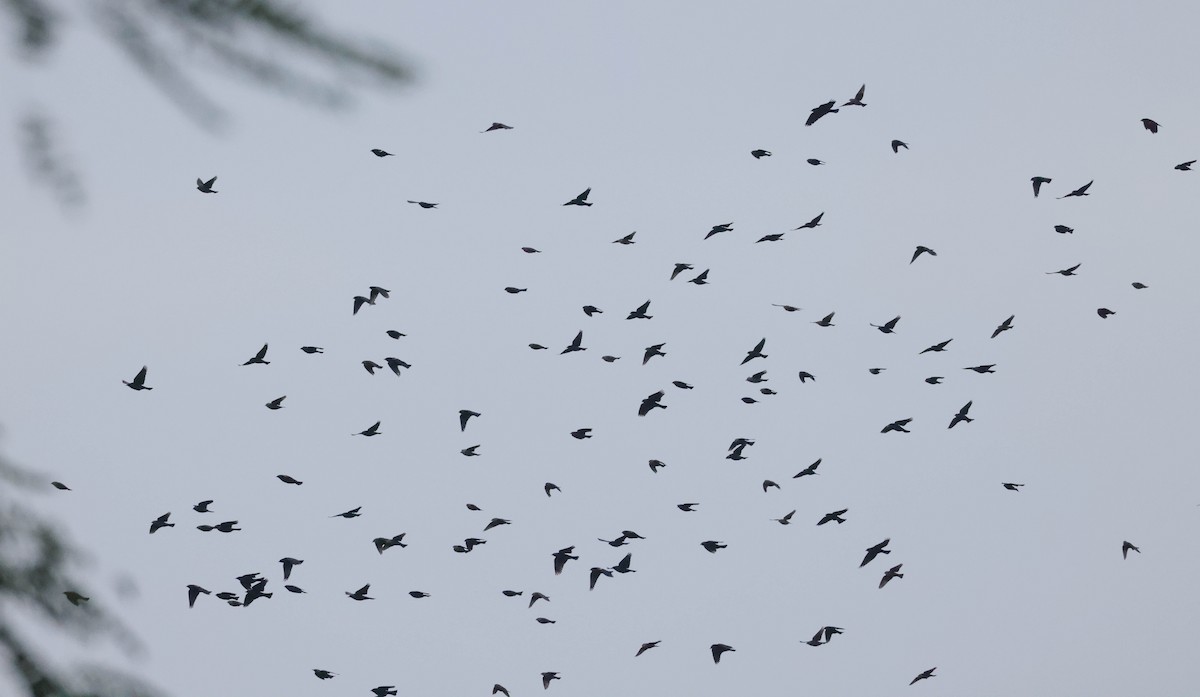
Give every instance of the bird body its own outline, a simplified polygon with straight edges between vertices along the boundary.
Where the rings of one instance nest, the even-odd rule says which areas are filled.
[[[196,188],[203,193],[219,193],[212,188],[217,178],[216,175],[207,181],[203,181],[198,177],[196,181]]]

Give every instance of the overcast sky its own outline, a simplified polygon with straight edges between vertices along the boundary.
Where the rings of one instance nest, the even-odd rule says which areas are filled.
[[[87,186],[88,205],[68,214],[22,169],[16,137],[1,138],[0,411],[5,455],[70,485],[36,502],[89,552],[86,593],[137,631],[148,651],[132,663],[99,643],[63,652],[131,667],[175,695],[367,695],[375,685],[397,685],[401,694],[541,694],[541,671],[559,671],[553,695],[784,694],[1069,695],[1194,694],[1199,477],[1193,459],[1196,234],[1199,174],[1172,168],[1200,156],[1194,10],[1185,3],[782,3],[778,2],[382,3],[358,0],[311,6],[338,28],[395,43],[411,60],[419,78],[410,88],[331,116],[204,70],[198,78],[234,116],[221,136],[197,128],[93,31],[76,23],[51,64],[34,72],[0,61],[10,134],[28,104],[50,113]],[[259,571],[275,597],[235,609],[208,595],[188,609],[185,585],[238,591],[237,575]],[[850,99],[865,82],[865,100],[804,127],[813,106]],[[588,584],[588,568],[612,566],[628,551],[637,572]],[[352,299],[377,284],[392,294],[352,316]],[[290,579],[308,594],[284,592],[279,557],[303,558]],[[404,532],[410,547],[376,554],[371,538]],[[392,356],[412,364],[400,377],[360,365]],[[555,577],[550,554],[572,544],[580,558]],[[825,624],[846,630],[825,647],[800,644]],[[888,537],[892,552],[859,569],[864,549]],[[661,389],[667,409],[638,417],[640,400]],[[743,462],[724,459],[734,437],[754,438]],[[615,550],[601,543],[625,529],[647,537]],[[168,510],[177,525],[147,536],[149,522]],[[151,392],[123,387],[146,364]],[[823,514],[846,507],[846,524],[814,526]],[[450,549],[472,535],[488,541],[466,556]],[[226,520],[244,529],[227,535],[194,528]],[[737,649],[714,666],[708,646],[719,641]],[[900,562],[905,576],[878,590],[881,573]],[[667,355],[642,366],[643,349],[664,341]],[[343,594],[368,583],[375,601],[353,602]],[[240,366],[267,342],[270,365]],[[197,192],[194,179],[216,176],[216,196]],[[912,433],[879,433],[885,424],[905,417]],[[592,207],[561,205],[590,186]],[[975,422],[946,426],[966,401]],[[738,364],[762,337],[768,357]],[[647,298],[653,320],[624,319]],[[580,329],[586,351],[559,355]],[[912,677],[936,665],[937,677],[907,688]],[[482,413],[460,433],[458,409]],[[1094,179],[1088,197],[1057,198]],[[732,222],[734,230],[703,240],[712,225]],[[819,477],[792,477],[820,457]],[[902,316],[892,336],[870,327]],[[380,437],[350,437],[380,420]],[[1033,198],[1031,176],[1053,179]],[[493,515],[513,522],[482,535]],[[917,244],[938,252],[908,263]],[[820,228],[792,230],[824,211]],[[329,517],[361,505],[359,519]],[[1122,560],[1122,540],[1143,550]],[[708,286],[685,282],[709,268]],[[668,281],[675,262],[695,267]],[[945,353],[918,352],[951,338]],[[1013,330],[988,338],[1012,314]],[[533,590],[552,599],[526,608]],[[494,120],[514,128],[480,134]],[[1077,276],[1047,275],[1079,263]],[[640,643],[663,642],[635,660]],[[963,370],[995,363],[994,375]]]

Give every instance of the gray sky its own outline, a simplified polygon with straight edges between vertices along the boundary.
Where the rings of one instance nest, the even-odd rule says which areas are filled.
[[[486,694],[497,681],[516,695],[541,693],[540,672],[559,671],[552,694],[886,694],[935,665],[938,677],[910,688],[927,695],[1193,693],[1200,477],[1185,449],[1197,382],[1192,361],[1198,175],[1172,169],[1200,155],[1194,12],[1183,3],[825,3],[348,3],[325,15],[337,27],[396,43],[420,71],[413,88],[332,116],[202,71],[199,78],[236,117],[225,136],[203,133],[83,25],[42,71],[0,62],[10,128],[30,103],[52,113],[88,187],[89,206],[68,216],[21,169],[15,137],[0,138],[4,234],[0,236],[0,414],[6,455],[72,486],[38,501],[93,556],[87,592],[129,624],[149,646],[132,667],[179,697],[225,694],[354,695],[387,683],[405,693]],[[274,598],[234,609],[209,596],[187,608],[185,584],[230,591],[251,570],[270,576]],[[866,103],[803,126],[813,106],[850,97],[866,82]],[[587,588],[588,567],[613,565],[629,551],[636,571]],[[359,362],[393,355],[413,364],[402,376],[366,374]],[[350,300],[373,284],[393,294],[352,317]],[[304,558],[291,578],[307,595],[283,592],[279,557]],[[411,546],[377,555],[370,539],[403,532]],[[823,624],[846,628],[828,647],[801,645]],[[570,544],[581,557],[555,577],[550,553]],[[663,388],[668,409],[637,417],[639,400]],[[890,537],[892,553],[858,569],[864,548]],[[601,543],[626,528],[649,538],[615,550]],[[723,459],[730,440],[755,438],[744,462]],[[201,534],[195,525],[235,519],[243,532]],[[975,422],[946,430],[951,415],[970,399]],[[97,643],[66,655],[125,661]],[[169,510],[178,526],[147,536],[148,522]],[[849,507],[846,525],[814,526],[823,513]],[[882,571],[900,562],[906,577],[877,590]],[[122,387],[145,364],[151,393]],[[908,416],[912,434],[879,434],[885,423]],[[342,594],[369,582],[375,600],[356,604]],[[468,556],[449,549],[471,535],[488,539]],[[714,666],[707,647],[719,641],[738,649]],[[266,341],[271,365],[240,367]],[[640,364],[643,348],[662,341],[668,356]],[[201,195],[192,181],[216,175],[218,195]],[[738,364],[763,336],[769,358]],[[773,397],[743,379],[766,369]],[[587,352],[557,355],[581,329]],[[590,186],[592,208],[560,205]],[[652,321],[623,319],[650,298]],[[1011,313],[1016,327],[992,341],[989,333]],[[1055,200],[1092,179],[1090,197]],[[482,412],[460,434],[457,410]],[[702,240],[712,225],[733,221],[735,230]],[[791,478],[819,457],[820,477]],[[894,336],[870,328],[900,314]],[[136,596],[116,592],[120,577],[135,579]],[[730,545],[714,556],[699,546],[710,538]],[[383,436],[351,438],[378,419]],[[286,393],[285,409],[268,412],[262,404]],[[1028,179],[1052,177],[1035,200]],[[918,243],[938,252],[908,264]],[[493,515],[513,524],[479,534]],[[201,499],[215,499],[208,516],[190,510]],[[824,211],[820,228],[790,231]],[[917,352],[953,337],[945,354]],[[1081,262],[1077,277],[1045,275]],[[710,267],[709,286],[684,283]],[[668,282],[674,262],[696,267]],[[1123,539],[1144,551],[1121,560]],[[328,517],[361,505],[360,519]],[[526,609],[533,590],[553,599]],[[992,376],[962,369],[995,362]],[[811,323],[836,310],[835,328]],[[514,130],[479,134],[494,120]],[[610,243],[636,229],[634,246]],[[792,526],[770,522],[796,508]],[[663,643],[635,660],[639,644]],[[312,668],[340,673],[321,683]]]

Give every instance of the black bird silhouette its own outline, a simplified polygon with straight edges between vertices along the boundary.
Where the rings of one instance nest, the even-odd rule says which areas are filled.
[[[819,119],[828,114],[836,113],[840,110],[834,107],[836,100],[831,100],[812,109],[810,114],[806,121],[805,125],[810,126],[817,122]]]
[[[599,567],[592,567],[589,576],[589,590],[594,590],[596,582],[601,575],[603,575],[611,578],[614,573],[610,570]]]
[[[194,607],[195,600],[202,594],[212,594],[209,590],[205,589],[198,585],[192,584],[187,585],[188,591],[188,598],[189,608]]]
[[[588,428],[581,428],[571,432],[570,435],[575,438],[579,440],[587,439],[592,437],[590,432],[594,429]]]
[[[1011,315],[999,325],[998,325],[991,335],[992,340],[995,338],[1001,333],[1013,328],[1012,322],[1016,315]]]
[[[1035,176],[1031,178],[1033,190],[1036,199],[1039,195],[1041,186],[1044,184],[1051,183],[1052,179],[1039,176]]]
[[[665,341],[664,343],[656,344],[646,348],[644,353],[643,364],[644,366],[653,356],[666,356],[667,354],[661,350],[665,345]]]
[[[756,159],[760,159],[763,157],[770,157],[772,153],[766,150],[760,149],[752,150],[750,154]]]
[[[882,325],[877,325],[871,324],[870,326],[877,328],[883,333],[887,334],[894,333],[894,328],[900,319],[900,315]]]
[[[868,370],[870,374],[874,375],[878,375],[879,374],[883,371],[887,369],[884,368],[869,368]]]
[[[829,327],[836,326],[832,322],[835,313],[831,312],[820,320],[812,322],[822,327]]]
[[[821,219],[823,218],[824,212],[821,212],[816,216],[812,219],[806,223],[794,229],[795,230],[808,229],[812,229],[821,225]]]
[[[606,355],[601,357],[601,359],[608,363],[612,363],[619,359],[620,357],[610,355]]]
[[[360,363],[369,374],[374,375],[375,373],[374,371],[378,369],[382,369],[383,366],[371,360],[365,360]]]
[[[586,305],[581,308],[589,318],[595,314],[601,314],[604,312],[602,310],[593,305]]]
[[[792,477],[794,478],[800,478],[804,476],[816,475],[820,473],[816,471],[823,459],[819,459]]]
[[[151,390],[154,388],[145,386],[145,381],[147,373],[147,367],[143,366],[133,379],[132,381],[121,381],[126,385],[132,389],[137,391],[144,390]]]
[[[492,694],[503,693],[507,697],[511,697],[507,689],[503,686],[499,684],[495,684],[493,688]]]
[[[282,565],[283,575],[283,580],[288,580],[291,572],[295,565],[303,564],[303,560],[289,557],[285,557],[279,560]]]
[[[927,348],[920,352],[921,355],[927,352],[941,352],[945,351],[946,347],[953,339],[949,339],[933,345]]]
[[[899,572],[903,564],[898,564],[886,571],[881,579],[878,588],[882,589],[888,582],[894,578],[903,578],[904,574]]]
[[[764,493],[771,487],[778,489],[780,489],[780,487],[777,483],[773,481],[768,479],[763,481],[762,486]]]
[[[368,596],[370,585],[369,583],[352,593],[346,592],[347,596],[357,601],[370,600],[375,599]]]
[[[380,434],[379,428],[381,424],[381,420],[374,423],[374,424],[363,431],[356,433],[350,435],[360,435],[368,437],[374,436]]]
[[[579,195],[562,205],[567,206],[572,205],[583,206],[589,206],[593,205],[587,199],[592,189],[589,187]]]
[[[661,642],[661,640],[657,641],[643,643],[635,654],[635,657],[642,655],[646,651],[653,648],[657,647]]]
[[[655,408],[667,409],[666,405],[661,404],[661,399],[665,397],[665,392],[660,390],[643,399],[638,411],[638,416],[645,416]]]
[[[277,410],[283,408],[282,401],[286,399],[286,395],[277,398],[269,402],[265,405],[267,409],[273,410]]]
[[[1102,319],[1106,319],[1110,315],[1116,314],[1115,312],[1107,308],[1098,308],[1097,313]]]
[[[336,514],[329,517],[342,517],[348,519],[354,518],[360,516],[361,506],[354,508],[342,513]]]
[[[690,390],[694,389],[694,386],[685,382],[676,380],[671,382],[677,388],[685,390]]]
[[[682,271],[687,270],[692,270],[693,268],[692,264],[682,263],[675,263],[674,267],[669,280],[674,280]]]
[[[493,517],[483,530],[485,532],[493,528],[503,525],[507,525],[511,524],[511,521],[506,519],[497,518]]]
[[[890,554],[890,550],[884,549],[890,543],[890,538],[889,538],[867,549],[863,560],[860,564],[860,568],[867,564],[880,554]]]
[[[919,681],[924,679],[928,679],[932,677],[935,677],[934,672],[936,670],[936,666],[923,672],[914,678],[910,683],[910,685],[914,684]]]
[[[418,599],[430,597],[429,593],[421,591],[410,591],[408,594],[412,597]]]
[[[326,670],[318,669],[314,669],[314,673],[319,679],[324,680],[329,679],[337,675],[337,674]]]
[[[570,553],[575,549],[573,545],[559,550],[552,554],[554,561],[554,570],[556,575],[560,575],[568,560],[577,560],[579,557]],[[530,602],[530,608],[539,593],[534,593],[535,597]]]
[[[756,384],[768,381],[769,380],[765,376],[768,371],[759,371],[745,379],[746,381],[751,383]]]
[[[509,286],[504,288],[505,292],[512,294],[517,294],[523,292],[525,292],[529,289],[525,288],[518,288],[513,286]]]
[[[279,480],[287,484],[302,485],[303,482],[294,478],[289,475],[285,474],[276,475]]]
[[[628,320],[637,319],[650,319],[653,317],[646,314],[648,310],[651,301],[647,300],[633,311],[629,313],[626,319]]]
[[[718,664],[723,653],[737,651],[731,646],[720,643],[716,643],[711,646],[711,650],[714,662]]]
[[[511,130],[513,127],[504,124],[499,122],[493,122],[486,130],[480,133],[490,132],[497,130]]]
[[[1160,126],[1157,122],[1151,119],[1147,118],[1142,118],[1141,122],[1145,129],[1153,134],[1157,133]]]
[[[1001,485],[1006,489],[1012,491],[1019,491],[1019,487],[1023,487],[1025,485],[1021,483],[1013,483],[1005,482]]]
[[[523,591],[503,590],[501,593],[508,597],[515,597],[523,595]]]
[[[254,356],[241,365],[261,364],[268,365],[269,361],[264,360],[268,349],[268,344],[264,344],[264,345]]]
[[[438,203],[419,201],[409,200],[406,202],[417,205],[424,209],[431,209],[437,207]]]
[[[828,642],[828,640],[824,638],[826,633],[824,626],[809,640],[801,642],[811,646],[820,646]]]
[[[904,142],[899,140],[893,139],[891,142],[891,147],[894,153],[898,153],[899,148],[909,149],[908,145]]]
[[[311,346],[305,346],[300,349],[308,354],[323,353],[324,349],[319,347]]]
[[[882,429],[881,433],[887,433],[891,431],[894,431],[906,433],[911,433],[904,427],[912,421],[912,418],[907,418],[905,419],[897,420],[890,423]]]
[[[967,367],[963,369],[971,370],[980,374],[991,373],[996,372],[991,368],[994,368],[996,364],[987,364],[983,365]]]
[[[199,513],[207,513],[212,511],[208,507],[214,500],[205,500],[200,502],[193,506],[193,510]]]
[[[854,97],[841,106],[846,106],[855,105],[865,107],[866,105],[862,100],[865,95],[865,83],[859,89]]]
[[[1192,171],[1191,169],[1192,165],[1196,163],[1196,159],[1191,161],[1184,162],[1175,166],[1174,169],[1181,171]]]
[[[824,162],[818,159],[814,158],[809,158],[805,161],[810,165],[817,166],[825,164]]]
[[[612,569],[612,570],[622,574],[627,573],[635,572],[637,571],[630,568],[631,560],[631,553],[627,553]]]
[[[636,244],[633,238],[636,233],[636,230],[623,237],[613,241],[615,243],[625,245]]]
[[[726,548],[728,545],[715,541],[710,540],[701,543],[701,546],[711,553],[716,553],[720,549]]]
[[[682,504],[678,504],[677,506],[681,511],[688,512],[694,512],[695,508],[693,507],[700,505],[699,503],[686,503]]]
[[[783,525],[789,525],[793,516],[796,513],[795,509],[790,512],[782,517],[777,519],[771,519],[775,522],[777,522]]]
[[[1131,284],[1133,288],[1138,289],[1145,289],[1149,287],[1145,284],[1138,282],[1134,282]]]
[[[562,355],[573,352],[586,350],[586,347],[581,347],[583,332],[580,330],[570,344],[559,354]]]
[[[387,697],[397,695],[398,693],[395,686],[379,686],[371,689],[375,697]]]
[[[381,158],[389,156],[393,156],[393,154],[386,151],[382,149],[376,148],[371,149],[372,153]]]
[[[391,291],[378,286],[370,286],[369,289],[370,292],[368,300],[372,305],[378,297],[382,297],[387,300]]]
[[[762,351],[765,346],[765,338],[762,338],[752,350],[748,351],[746,356],[741,363],[742,365],[755,358],[764,358],[768,357],[767,354],[762,353]]]
[[[731,231],[734,223],[730,223],[714,225],[704,238],[706,240],[715,235],[722,233]]]
[[[542,672],[542,678],[544,689],[548,689],[551,680],[561,679],[557,672]]]
[[[538,249],[530,247],[521,247],[521,250],[526,253],[529,254],[542,253]]]
[[[741,399],[742,403],[751,404],[757,403],[757,400],[751,397],[742,397]],[[738,458],[730,458],[733,459],[740,459]]]
[[[407,544],[401,542],[407,533],[401,533],[390,538],[384,537],[376,537],[372,541],[378,553],[382,555],[384,551],[392,547],[397,546],[402,548],[406,548]]]
[[[708,283],[707,279],[710,269],[706,269],[695,277],[686,282],[691,283],[698,285],[703,285]]]
[[[481,416],[481,413],[470,410],[463,409],[459,411],[460,430],[464,432],[468,422],[471,417],[476,417]]]
[[[555,484],[550,482],[544,483],[544,490],[547,497],[551,497],[551,491],[560,491],[561,493],[561,488]]]
[[[1066,225],[1055,225],[1054,228],[1055,231],[1060,234],[1073,234],[1074,230]]]
[[[910,260],[911,265],[922,253],[926,253],[932,256],[937,256],[936,252],[932,249],[922,245],[918,245],[915,250]]]
[[[816,525],[821,526],[831,522],[836,522],[840,525],[846,521],[841,517],[848,512],[848,509],[842,509],[840,510],[826,513]]]
[[[234,520],[232,521],[225,521],[214,526],[214,529],[223,533],[230,533],[234,531],[240,531],[241,528],[235,527],[238,521]]]
[[[799,379],[802,384],[811,379],[815,381],[815,376],[807,371],[799,371],[798,375]]]
[[[743,454],[744,450],[747,446],[745,445],[738,445],[732,449],[732,450],[726,457],[726,459],[730,459],[736,461],[747,459]]]
[[[150,523],[149,533],[151,534],[164,527],[175,527],[174,523],[168,523],[170,512],[163,514]]]
[[[202,181],[199,177],[196,181],[196,186],[198,190],[204,193],[219,193],[212,188],[217,178],[216,175],[210,179],[206,181]]]
[[[387,357],[384,361],[396,376],[400,376],[400,368],[411,369],[411,365],[404,361],[395,357]]]
[[[536,601],[540,599],[549,602],[550,598],[546,595],[540,592],[534,591],[531,596],[530,601],[527,607],[531,608]],[[567,551],[574,549],[571,547],[566,549]],[[573,559],[577,559],[577,557],[567,557]],[[560,553],[564,552],[560,549]]]
[[[756,243],[760,243],[766,241],[781,241],[785,233],[773,233],[764,236],[757,240],[756,239]]]
[[[790,313],[795,312],[802,310],[802,308],[786,304],[778,304],[772,303],[773,306],[779,307]]]
[[[1122,550],[1123,559],[1127,557],[1128,552],[1131,550],[1140,554],[1140,550],[1138,547],[1127,541],[1123,541]]]
[[[655,459],[651,459],[648,463],[652,473],[657,473],[658,469],[666,467],[665,463],[659,460]]]
[[[352,314],[356,315],[364,303],[374,305],[375,303],[365,296],[354,296],[353,310]]]
[[[971,422],[974,420],[967,416],[974,400],[967,402],[964,406],[959,409],[957,413],[953,417],[948,427],[948,428],[952,428],[960,422]]]
[[[1082,186],[1063,196],[1057,197],[1060,199],[1071,197],[1087,196],[1088,195],[1087,191],[1094,182],[1093,180]]]

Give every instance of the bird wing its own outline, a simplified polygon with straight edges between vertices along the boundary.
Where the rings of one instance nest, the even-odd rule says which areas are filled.
[[[147,374],[147,367],[143,366],[141,370],[138,372],[133,381],[133,384],[138,385],[143,385]]]

